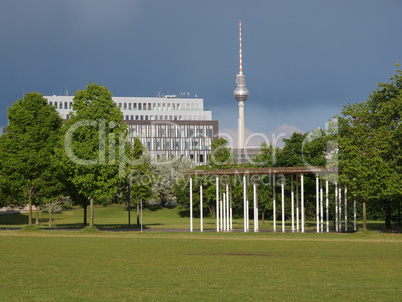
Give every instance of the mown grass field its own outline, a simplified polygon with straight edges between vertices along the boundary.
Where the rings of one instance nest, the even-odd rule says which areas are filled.
[[[144,229],[189,229],[189,210],[181,207],[159,209],[157,206],[153,208],[144,208],[143,213],[143,221]],[[95,224],[99,229],[105,228],[109,229],[128,228],[128,212],[126,207],[104,207],[100,206],[95,208]],[[61,214],[52,214],[52,228],[83,228],[83,209],[64,210]],[[0,228],[20,228],[28,223],[28,213],[14,214],[0,215]],[[368,228],[372,230],[383,230],[385,226],[384,221],[368,221]],[[204,218],[204,229],[216,230],[216,220],[211,218]],[[45,213],[40,213],[39,228],[48,228],[48,224],[49,215]],[[259,229],[273,229],[273,222],[266,220],[263,224],[260,219],[259,224]],[[140,228],[136,224],[136,212],[135,209],[131,211],[131,228]],[[243,219],[233,219],[233,227],[236,229],[243,229]],[[316,221],[306,221],[306,229],[315,230]],[[200,229],[200,219],[194,216],[194,230]],[[286,220],[286,229],[291,230],[291,222]],[[281,231],[281,221],[277,220],[277,229]],[[348,230],[353,230],[352,220],[348,225]],[[253,220],[250,220],[250,229],[253,229]],[[358,228],[362,228],[362,222],[358,222]],[[393,228],[402,229],[396,223]],[[330,221],[330,228],[333,228],[333,222]],[[36,214],[32,213],[35,219]]]
[[[42,231],[33,232],[19,231],[0,231],[0,238],[0,294],[0,301],[220,301],[402,301],[402,235],[372,232],[348,234],[243,233],[106,232],[86,233],[79,231]]]

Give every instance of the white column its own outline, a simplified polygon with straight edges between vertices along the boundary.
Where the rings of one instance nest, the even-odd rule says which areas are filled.
[[[305,175],[301,174],[301,230],[304,234],[304,176]]]
[[[226,193],[223,193],[223,230],[226,231]]]
[[[203,191],[202,180],[202,176],[200,179],[200,232],[203,232],[203,193],[202,189]]]
[[[219,178],[220,177],[216,176],[216,222],[217,232],[219,232]]]
[[[284,189],[285,179],[285,175],[282,175],[281,193],[282,196],[281,197],[282,216],[282,232],[285,232],[285,198]]]
[[[342,197],[341,193],[342,193],[341,185],[339,183],[339,186],[338,191],[339,189],[338,197],[339,203],[338,201],[339,213],[339,230],[341,233],[342,229],[342,215],[341,217],[342,209]]]
[[[276,202],[275,198],[276,190],[276,176],[274,173],[273,178],[273,227],[274,233],[276,230]]]
[[[344,200],[345,198],[344,203],[344,209],[345,215],[344,213],[345,225],[345,231],[349,230],[347,228],[348,219],[347,210],[347,188],[345,185],[344,190],[344,197],[345,195]]]
[[[299,196],[298,191],[299,193],[298,186],[298,174],[296,174],[296,228],[298,232],[299,230],[299,216],[300,218],[299,209]]]
[[[321,227],[321,232],[324,232],[323,219],[324,219],[323,216],[324,216],[323,211],[323,180],[321,177],[320,182],[320,211]]]
[[[220,230],[223,230],[223,207],[222,202],[221,193],[220,193],[219,197],[220,199]],[[222,192],[221,187],[219,184],[220,188],[220,192],[221,192]],[[221,182],[221,179],[220,180]]]
[[[356,211],[356,199],[354,199],[354,231],[357,231],[357,226]]]
[[[293,177],[295,175],[291,174],[291,222],[292,220],[291,225],[291,230],[293,231],[295,230],[294,225],[294,194]]]
[[[232,179],[230,175],[230,181],[229,192],[230,202],[229,200],[230,204],[230,230],[234,229],[233,228],[233,217],[232,200]]]
[[[318,234],[319,232],[319,214],[320,216],[319,207],[319,179],[317,175],[316,178],[316,230]]]
[[[337,233],[339,229],[338,218],[338,193],[337,182],[335,182],[335,228]]]
[[[192,178],[190,175],[190,232],[193,232],[193,201],[192,182]]]
[[[258,216],[257,199],[257,189],[255,175],[253,180],[253,184],[254,208],[254,232],[257,232],[258,230]]]
[[[326,180],[326,231],[329,232],[329,207],[328,190],[328,180]]]
[[[226,184],[226,204],[227,216],[226,214],[227,220],[226,219],[227,224],[227,230],[230,230],[230,217],[229,200],[229,186],[230,185]]]
[[[246,183],[246,175],[244,175],[243,178],[243,195],[244,213],[244,232],[247,232],[247,200]]]
[[[246,180],[247,178],[246,185],[246,205],[247,213],[246,211],[247,217],[247,228],[248,232],[250,228],[250,222],[249,215],[250,213],[249,208],[249,204],[248,195],[249,189],[248,184],[249,178],[247,175]]]

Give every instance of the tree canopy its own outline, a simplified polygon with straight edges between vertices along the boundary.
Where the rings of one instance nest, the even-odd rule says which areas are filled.
[[[14,202],[24,202],[28,199],[29,209],[29,225],[32,225],[32,203],[42,197],[46,197],[50,194],[49,189],[50,185],[56,186],[54,176],[52,172],[52,161],[55,149],[58,143],[62,120],[54,107],[49,105],[43,95],[35,92],[30,92],[25,95],[23,99],[19,99],[13,106],[8,108],[8,116],[9,124],[7,128],[7,133],[1,136],[0,143],[0,157],[1,163],[0,167],[2,192],[6,191],[8,196],[12,198]]]
[[[115,106],[110,92],[107,88],[91,82],[85,89],[76,92],[73,100],[71,117],[63,129],[64,138],[61,152],[62,164],[66,172],[68,181],[76,188],[76,192],[90,200],[91,210],[90,226],[94,226],[93,213],[94,200],[99,201],[103,199],[112,197],[118,193],[122,182],[126,181],[128,171],[127,166],[130,161],[130,154],[127,139],[127,127],[122,122],[123,115],[119,108]]]

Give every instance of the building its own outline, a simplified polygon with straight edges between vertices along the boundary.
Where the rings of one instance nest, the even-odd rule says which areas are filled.
[[[191,98],[177,97],[175,94],[155,97],[113,97],[113,101],[121,110],[123,114],[123,119],[126,123],[129,129],[129,135],[131,139],[138,137],[148,150],[152,157],[158,157],[162,155],[188,158],[192,160],[197,164],[205,164],[211,151],[211,144],[213,139],[216,139],[219,131],[218,121],[212,121],[212,112],[204,107],[202,98]],[[54,96],[45,96],[50,104],[55,107],[63,119],[68,119],[72,108],[73,96]]]

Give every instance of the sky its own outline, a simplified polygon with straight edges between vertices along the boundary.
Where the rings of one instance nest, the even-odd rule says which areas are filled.
[[[342,111],[342,107],[348,103],[366,101],[379,82],[387,82],[396,71],[395,63],[402,63],[402,1],[342,0],[288,1],[160,0],[67,0],[1,0],[0,8],[0,129],[7,124],[7,108],[29,91],[36,91],[46,95],[62,95],[84,89],[91,81],[108,87],[114,96],[153,97],[159,94],[178,94],[185,91],[204,99],[204,107],[210,109],[222,132],[236,134],[238,115],[238,103],[233,97],[236,75],[239,71],[239,42],[238,21],[242,20],[243,71],[250,94],[245,104],[245,120],[246,134],[261,133],[270,139],[283,133],[288,137],[293,132],[307,132],[319,127],[324,128],[326,122]]]

